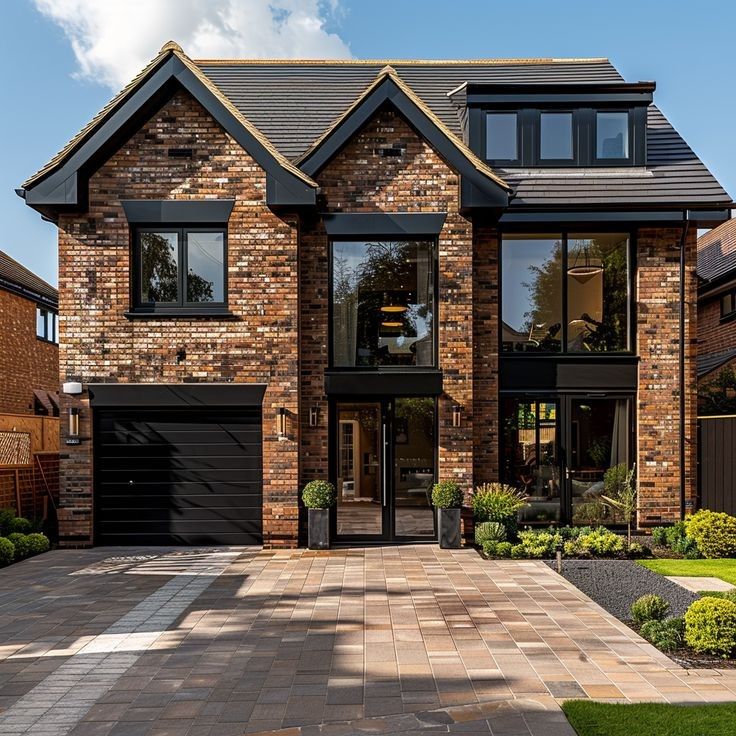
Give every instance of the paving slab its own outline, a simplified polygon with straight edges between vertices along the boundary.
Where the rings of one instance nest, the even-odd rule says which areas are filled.
[[[380,733],[480,733],[495,736],[573,736],[558,703],[570,697],[617,701],[701,702],[736,701],[736,670],[686,670],[678,666],[540,561],[483,560],[473,549],[441,550],[428,544],[322,551],[239,548],[108,548],[52,552],[0,570],[0,733],[14,735],[78,736],[169,733],[210,736],[276,733],[286,736]]]
[[[669,580],[692,592],[709,591],[724,591],[734,590],[735,586],[717,577],[695,576],[664,576]]]

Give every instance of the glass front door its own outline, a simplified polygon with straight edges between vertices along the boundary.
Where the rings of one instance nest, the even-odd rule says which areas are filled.
[[[616,524],[620,521],[608,506],[603,503],[607,471],[617,466],[630,467],[630,453],[632,426],[630,397],[569,396],[541,397],[508,397],[503,400],[502,476],[504,481],[527,493],[529,505],[520,512],[520,524],[525,525],[545,525],[570,522],[580,525]]]
[[[337,493],[337,502],[333,530],[338,541],[357,542],[430,539],[435,537],[434,513],[431,504],[431,491],[436,475],[436,416],[435,399],[428,397],[399,398],[376,401],[341,401],[336,404],[334,417],[335,439],[333,446],[333,464]]]

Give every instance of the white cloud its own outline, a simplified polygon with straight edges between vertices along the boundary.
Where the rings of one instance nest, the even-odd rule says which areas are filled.
[[[33,0],[38,10],[61,27],[70,42],[79,65],[78,77],[105,84],[114,89],[124,86],[153,58],[165,41],[175,40],[191,58],[346,58],[351,56],[348,46],[338,35],[325,30],[326,21],[339,11],[339,0],[172,0]]]

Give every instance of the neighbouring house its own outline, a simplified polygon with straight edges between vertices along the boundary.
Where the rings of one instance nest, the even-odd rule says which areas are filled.
[[[707,414],[736,414],[736,408],[736,306],[736,220],[731,219],[698,238],[697,272],[698,276],[698,349],[697,367],[701,412]]]
[[[637,465],[641,526],[677,520],[696,503],[696,233],[728,219],[732,200],[654,104],[654,82],[627,83],[606,58],[463,61],[194,61],[172,42],[53,159],[18,190],[29,206],[59,225],[62,380],[79,384],[62,397],[64,451],[59,515],[61,543],[246,543],[294,547],[304,527],[298,489],[312,478],[331,478],[338,488],[332,524],[336,544],[430,540],[436,535],[429,490],[437,478],[457,480],[465,489],[500,478],[526,491],[530,500],[524,523],[586,522],[600,519],[604,474],[612,465]]]
[[[59,366],[58,331],[58,297],[57,290],[4,252],[0,250],[0,414],[30,414],[58,416]]]

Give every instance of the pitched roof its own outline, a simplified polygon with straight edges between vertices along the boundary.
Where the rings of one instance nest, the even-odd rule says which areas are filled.
[[[39,298],[43,301],[54,305],[58,304],[58,293],[56,289],[34,273],[12,258],[6,253],[0,250],[0,286],[22,293],[30,299]]]
[[[726,351],[697,356],[697,377],[699,379],[719,368],[723,366],[732,360],[736,359],[736,347]]]
[[[723,277],[731,271],[736,279],[736,219],[731,219],[706,233],[699,238],[697,244],[697,272],[699,277],[706,281],[713,281]]]

